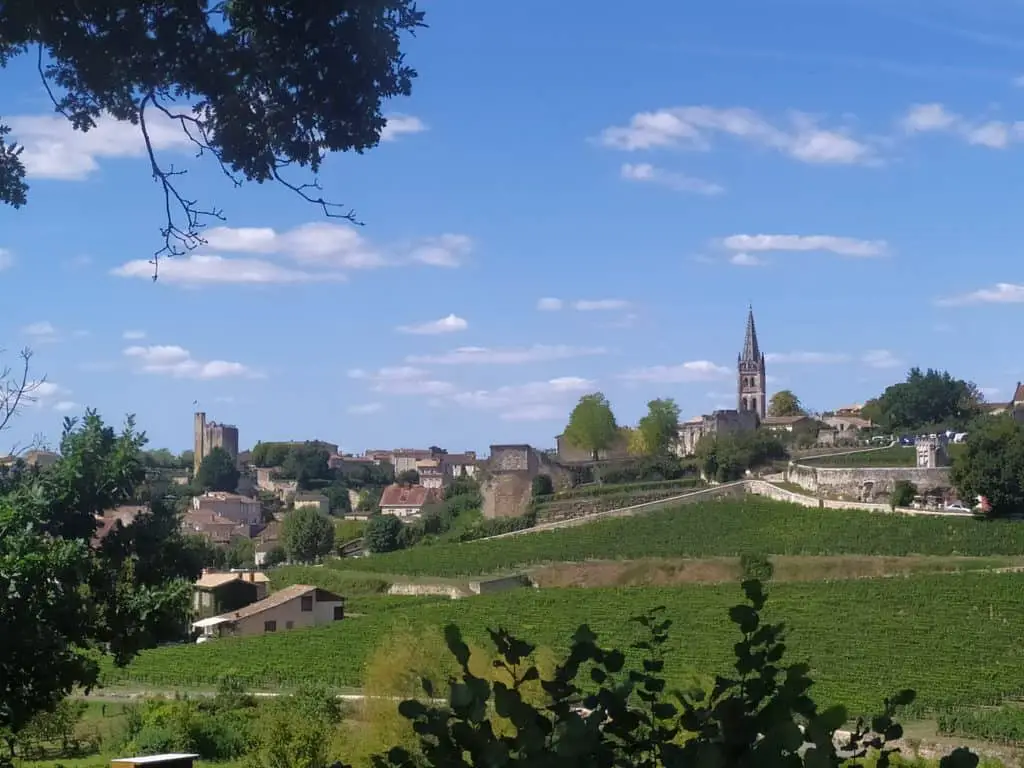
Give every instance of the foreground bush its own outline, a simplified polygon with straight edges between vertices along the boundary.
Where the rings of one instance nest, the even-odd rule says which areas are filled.
[[[530,659],[535,647],[500,629],[489,633],[500,657],[493,665],[506,673],[507,682],[476,675],[471,669],[469,648],[454,625],[446,628],[447,644],[461,671],[449,680],[447,703],[435,703],[435,684],[426,678],[421,682],[428,701],[407,699],[398,707],[419,738],[415,749],[397,746],[373,760],[376,768],[485,768],[503,766],[567,768],[626,766],[633,768],[741,768],[795,766],[819,768],[859,763],[867,759],[884,768],[899,750],[891,745],[904,733],[893,717],[897,707],[912,703],[915,692],[905,689],[884,703],[883,712],[868,722],[858,721],[849,733],[836,733],[848,720],[843,706],[819,710],[809,692],[812,684],[806,664],[782,665],[785,650],[783,625],[763,624],[760,615],[766,599],[761,583],[753,579],[742,584],[748,601],[729,610],[742,636],[735,646],[734,674],[716,677],[710,691],[668,691],[663,675],[663,649],[670,625],[658,608],[637,619],[647,637],[634,646],[645,653],[640,668],[627,668],[623,651],[603,649],[587,626],[578,628],[568,655],[545,680]],[[940,760],[941,768],[976,767],[979,758],[963,748]],[[545,703],[535,704],[522,694],[525,686],[538,682],[546,695]]]

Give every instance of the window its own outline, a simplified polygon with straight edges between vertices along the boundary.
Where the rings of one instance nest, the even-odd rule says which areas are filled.
[[[294,621],[288,620],[290,621],[286,621],[286,629],[288,630],[292,629],[294,625]]]
[[[269,620],[264,622],[264,632],[275,632],[277,627],[275,620]]]
[[[344,607],[339,605],[340,606],[334,606],[333,611],[333,620],[340,620],[344,618]]]
[[[312,595],[307,595],[300,598],[301,604],[301,611],[305,612],[309,612],[313,610],[313,601],[314,599]]]

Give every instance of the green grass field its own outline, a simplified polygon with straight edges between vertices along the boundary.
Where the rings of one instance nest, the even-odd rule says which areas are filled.
[[[748,495],[745,499],[694,504],[625,518],[597,521],[577,527],[528,534],[488,541],[420,547],[389,554],[331,561],[329,568],[412,576],[460,577],[512,571],[523,567],[546,563],[662,557],[701,557],[734,556],[747,552],[794,555],[960,555],[987,556],[1024,554],[1024,526],[1011,522],[953,518],[911,517],[846,510],[811,509]]]
[[[821,703],[845,703],[854,713],[876,710],[884,696],[906,686],[917,689],[922,707],[941,709],[965,705],[996,704],[1005,697],[1024,695],[1024,612],[1020,608],[1024,574],[963,574],[772,585],[767,619],[784,620],[789,628],[790,661],[807,660],[811,665]],[[504,625],[539,645],[563,651],[575,627],[587,622],[607,646],[628,647],[637,630],[626,618],[661,604],[674,622],[667,657],[667,677],[677,686],[689,682],[695,673],[709,674],[726,669],[737,634],[726,618],[728,608],[742,600],[737,584],[659,588],[528,590],[457,601],[412,602],[320,628],[239,639],[224,639],[197,646],[176,646],[145,652],[126,670],[105,670],[105,681],[162,689],[211,686],[224,674],[240,675],[255,688],[271,689],[316,682],[338,687],[359,687],[363,666],[383,640],[394,632],[457,623],[469,639],[483,647],[487,628]]]
[[[811,466],[846,467],[873,467],[877,468],[892,467],[912,467],[916,465],[916,449],[911,446],[894,446],[882,449],[842,455],[827,456],[811,459],[799,459],[797,462]],[[964,451],[966,445],[960,444],[949,444],[948,451],[950,458],[954,459]]]

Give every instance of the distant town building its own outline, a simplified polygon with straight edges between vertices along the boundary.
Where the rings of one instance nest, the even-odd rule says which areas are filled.
[[[208,492],[192,498],[192,510],[212,513],[224,519],[237,524],[255,525],[260,523],[262,519],[261,504],[259,500],[231,493],[221,492]]]
[[[215,448],[220,448],[227,452],[237,464],[239,453],[239,432],[236,426],[206,421],[206,413],[197,411],[194,416],[194,474],[198,474],[199,468],[203,459]]]

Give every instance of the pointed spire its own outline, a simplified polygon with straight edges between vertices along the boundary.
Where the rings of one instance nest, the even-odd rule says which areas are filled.
[[[760,362],[762,356],[761,355],[757,338],[752,305],[749,305],[748,312],[743,350],[740,357],[742,362]]]

